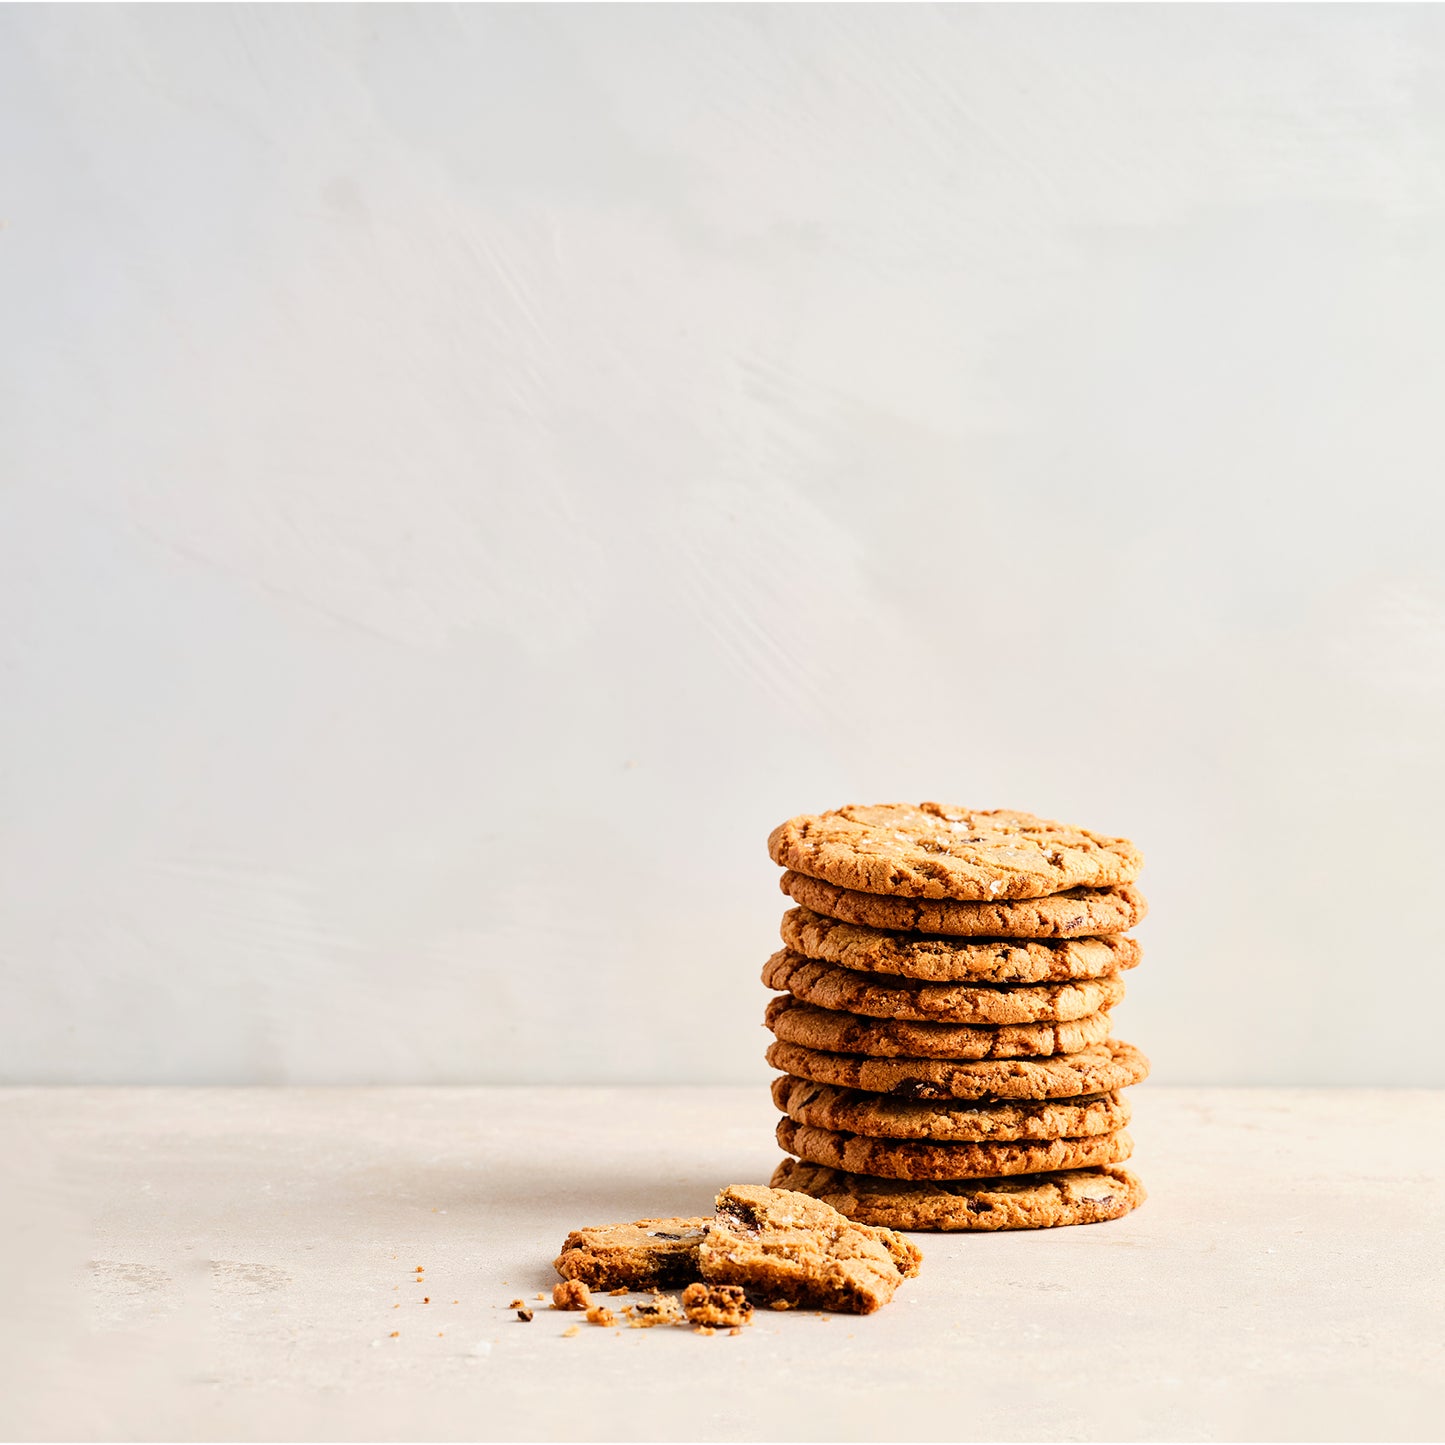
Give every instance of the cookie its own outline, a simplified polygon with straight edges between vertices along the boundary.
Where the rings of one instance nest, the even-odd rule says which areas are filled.
[[[912,1059],[959,1060],[1003,1059],[1071,1053],[1109,1037],[1111,1018],[1105,1011],[1067,1022],[982,1026],[872,1018],[820,1008],[784,994],[769,1001],[764,1021],[779,1039],[812,1049],[885,1058],[903,1056]]]
[[[920,900],[886,896],[848,889],[790,870],[779,879],[781,891],[808,910],[847,923],[883,930],[897,930],[955,937],[1016,938],[1071,938],[1119,934],[1139,923],[1147,915],[1147,903],[1137,888],[1128,884],[1113,888],[1076,888],[1034,900],[986,902]]]
[[[776,1136],[780,1147],[804,1161],[849,1172],[904,1180],[944,1180],[998,1177],[1111,1165],[1123,1162],[1132,1154],[1132,1138],[1124,1131],[1075,1139],[960,1142],[878,1139],[800,1124],[786,1117],[777,1125]]]
[[[949,1141],[1036,1140],[1085,1137],[1112,1133],[1127,1126],[1133,1110],[1117,1091],[1057,1100],[1030,1100],[981,1104],[920,1102],[836,1087],[786,1075],[773,1079],[772,1098],[779,1110],[798,1123],[877,1138]]]
[[[916,1274],[921,1255],[915,1246],[892,1231],[850,1221],[823,1202],[805,1195],[755,1186],[733,1186],[717,1195],[715,1218],[709,1224],[697,1255],[703,1279],[710,1284],[738,1286],[778,1307],[809,1307],[869,1314],[888,1302],[906,1274]]]
[[[591,1289],[630,1288],[663,1288],[698,1278],[697,1254],[708,1220],[701,1218],[669,1218],[583,1229],[571,1232],[553,1266],[564,1279],[579,1280]]]
[[[987,1025],[1072,1021],[1116,1006],[1124,996],[1124,984],[1116,977],[1043,985],[1017,985],[930,983],[911,980],[880,983],[873,976],[809,958],[785,949],[769,957],[761,974],[764,985],[823,1008],[880,1018]]]
[[[1143,1203],[1147,1193],[1134,1175],[1121,1168],[1090,1169],[974,1181],[900,1181],[847,1173],[787,1158],[772,1175],[773,1186],[810,1194],[860,1222],[900,1229],[926,1231],[987,1231],[1054,1227],[1102,1222],[1118,1218]]]
[[[822,814],[798,816],[774,829],[768,840],[769,855],[783,867],[853,890],[912,898],[974,900],[1038,898],[1080,886],[1098,888],[1133,882],[1143,865],[1142,856],[1132,842],[1011,810],[973,810],[927,802],[920,804],[852,805]]]
[[[874,1059],[818,1049],[778,1040],[767,1049],[767,1061],[776,1069],[810,1081],[912,1100],[965,1100],[982,1102],[1022,1099],[1064,1099],[1123,1088],[1147,1078],[1150,1063],[1135,1046],[1111,1038],[1071,1053],[1044,1058],[963,1062],[916,1058]]]
[[[797,906],[784,914],[779,933],[790,951],[807,958],[830,963],[858,973],[897,976],[933,983],[958,982],[1016,985],[1073,982],[1106,977],[1138,965],[1142,949],[1133,938],[1114,936],[1044,941],[992,939],[964,942],[953,939],[879,930],[842,922]]]

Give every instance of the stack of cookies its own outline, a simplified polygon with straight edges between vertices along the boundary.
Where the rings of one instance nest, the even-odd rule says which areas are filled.
[[[780,1145],[791,1155],[773,1175],[772,1186],[812,1194],[857,1221],[901,1230],[991,1230],[1091,1223],[1120,1217],[1145,1198],[1139,1180],[1119,1166],[1131,1153],[1125,1088],[1147,1077],[1148,1062],[1135,1047],[1111,1037],[1111,1011],[1124,996],[1123,973],[1140,962],[1139,944],[1125,934],[1147,911],[1134,883],[1143,861],[1133,843],[1017,812],[922,805],[855,806],[792,819],[771,833],[769,853],[786,870],[780,884],[794,904],[781,921],[784,947],[767,961],[762,980],[781,994],[769,1003],[765,1022],[776,1037],[766,1056],[784,1074],[773,1083]]]

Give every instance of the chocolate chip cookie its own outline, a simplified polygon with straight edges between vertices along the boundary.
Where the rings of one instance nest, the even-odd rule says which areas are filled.
[[[1022,985],[939,983],[889,979],[885,980],[782,949],[770,957],[761,970],[764,985],[823,1008],[871,1017],[993,1026],[1022,1023],[1069,1022],[1117,1006],[1124,997],[1124,984],[1115,976],[1069,983]]]
[[[786,1158],[771,1178],[774,1187],[803,1192],[826,1201],[851,1219],[897,1229],[927,1231],[986,1231],[1043,1228],[1103,1222],[1119,1218],[1145,1201],[1146,1193],[1135,1175],[1121,1168],[1090,1169],[972,1181],[901,1181],[853,1174]]]
[[[1132,1044],[1112,1039],[1067,1054],[1030,1059],[955,1061],[920,1058],[877,1059],[808,1047],[778,1040],[767,1049],[767,1060],[775,1069],[812,1081],[910,1100],[963,1100],[978,1101],[1067,1098],[1119,1089],[1140,1082],[1148,1076],[1149,1060]]]
[[[780,1147],[804,1161],[852,1173],[907,1180],[944,1180],[999,1177],[1117,1164],[1129,1159],[1133,1143],[1126,1130],[1074,1139],[968,1142],[880,1139],[804,1125],[784,1117],[775,1130]]]
[[[797,816],[773,830],[768,841],[769,854],[780,866],[853,890],[910,898],[972,900],[1038,898],[1080,886],[1109,887],[1134,881],[1142,866],[1142,856],[1130,841],[1011,810],[976,810],[927,802],[920,804],[852,805],[823,814]]]
[[[772,1099],[780,1110],[798,1123],[877,1138],[949,1141],[1042,1140],[1056,1138],[1076,1138],[1113,1133],[1128,1126],[1133,1110],[1119,1091],[1055,1100],[1026,1100],[976,1104],[916,1101],[832,1086],[784,1074],[772,1081]]]
[[[846,888],[790,870],[779,879],[782,892],[810,911],[848,923],[882,930],[911,931],[923,934],[964,937],[1045,939],[1111,935],[1123,932],[1143,920],[1148,905],[1138,889],[1128,884],[1110,888],[1078,887],[1038,899],[989,902],[915,899],[881,895]]]
[[[813,1049],[865,1055],[874,1058],[901,1056],[916,1059],[977,1060],[1015,1058],[1071,1053],[1109,1037],[1111,1016],[1105,1011],[1067,1022],[982,1026],[872,1018],[820,1008],[785,995],[770,1000],[764,1021],[779,1039]]]
[[[1073,982],[1110,976],[1138,965],[1142,952],[1135,939],[1119,936],[1059,940],[957,939],[887,931],[845,923],[798,906],[785,913],[780,928],[782,940],[793,953],[860,973],[902,977],[935,983],[956,982],[984,985],[1016,985]]]

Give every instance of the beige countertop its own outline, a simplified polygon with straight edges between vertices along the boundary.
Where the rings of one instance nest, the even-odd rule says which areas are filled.
[[[1148,1205],[1127,1219],[1095,1227],[994,1235],[922,1235],[924,1271],[875,1317],[764,1314],[743,1336],[597,1329],[545,1309],[523,1325],[506,1305],[552,1287],[550,1262],[569,1227],[653,1214],[705,1212],[715,1185],[766,1179],[778,1157],[766,1089],[42,1089],[0,1091],[1,1222],[12,1253],[0,1326],[0,1433],[8,1438],[299,1439],[1421,1439],[1445,1434],[1445,1092],[1171,1089],[1149,1084],[1135,1091],[1136,1168],[1152,1192]]]

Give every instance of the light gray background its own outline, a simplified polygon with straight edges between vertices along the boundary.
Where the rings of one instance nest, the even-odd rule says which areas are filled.
[[[1121,1025],[1172,1082],[1445,1083],[1438,917],[1445,683],[1441,400],[1445,387],[1445,11],[1385,6],[1188,8],[12,8],[0,17],[0,962],[0,1078],[11,1081],[748,1080],[763,1075],[759,970],[783,904],[763,839],[789,813],[894,797],[1024,807],[1138,839],[1154,910]]]

